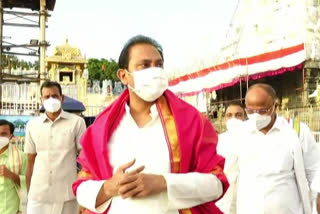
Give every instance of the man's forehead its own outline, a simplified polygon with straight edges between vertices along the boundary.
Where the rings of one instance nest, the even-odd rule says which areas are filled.
[[[261,97],[257,99],[254,99],[250,98],[246,99],[246,103],[245,101],[246,106],[263,106],[267,107],[273,104],[274,103],[271,97],[267,97],[263,98]]]
[[[42,90],[42,94],[60,94],[59,89],[56,87],[44,87]]]
[[[129,50],[129,53],[130,59],[139,60],[143,61],[144,60],[162,60],[162,58],[158,49],[152,45],[150,44],[144,43],[140,43],[142,44],[136,44],[132,46]]]
[[[0,125],[0,132],[10,132],[10,128],[9,125]]]
[[[226,111],[226,113],[235,113],[239,112],[243,113],[244,111],[240,106],[236,105],[232,105],[228,107]]]
[[[273,102],[273,100],[270,94],[267,93],[264,89],[260,88],[256,87],[258,88],[253,88],[252,90],[248,91],[248,92],[245,98],[245,104],[248,105],[271,105],[269,104]]]

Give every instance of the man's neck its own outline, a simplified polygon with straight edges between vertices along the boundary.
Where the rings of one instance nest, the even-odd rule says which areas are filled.
[[[62,110],[60,109],[59,111],[51,113],[52,112],[46,112],[47,117],[52,121],[55,121],[58,116],[60,115]]]
[[[7,145],[1,149],[0,150],[0,154],[4,153],[6,151],[9,146],[9,144]]]
[[[133,118],[139,127],[142,127],[152,119],[150,115],[150,109],[154,102],[147,102],[138,97],[134,96],[130,96],[130,113]]]

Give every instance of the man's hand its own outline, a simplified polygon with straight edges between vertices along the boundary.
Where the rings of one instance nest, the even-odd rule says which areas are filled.
[[[162,175],[147,174],[141,173],[144,169],[144,166],[141,166],[138,168],[129,172],[126,171],[135,164],[135,160],[130,162],[119,167],[115,172],[112,178],[106,181],[100,191],[97,198],[96,203],[96,207],[100,206],[100,205],[114,196],[120,195],[123,199],[131,197],[135,197],[139,198],[159,193],[167,190],[167,185],[165,179]]]
[[[19,176],[12,172],[7,168],[6,167],[5,165],[0,165],[0,176],[5,177],[12,180],[15,183],[19,185],[20,185],[20,180]]]
[[[98,207],[106,201],[113,197],[114,196],[119,195],[120,182],[124,179],[129,179],[136,174],[141,172],[144,168],[144,166],[140,166],[140,167],[128,173],[126,172],[130,167],[134,165],[135,161],[135,159],[119,167],[115,172],[111,179],[105,181],[103,185],[98,194],[96,201],[96,207]],[[136,179],[132,180],[133,181]]]
[[[89,214],[89,211],[85,208],[81,206],[79,206],[79,209],[78,214]]]
[[[26,177],[27,191],[29,192],[30,185],[31,181],[31,178],[33,173],[33,169],[35,161],[35,159],[37,155],[36,153],[34,154],[28,154],[28,161],[27,168]]]
[[[6,177],[7,178],[12,179],[12,172],[8,169],[7,169],[5,165],[0,165],[0,176]]]
[[[162,175],[146,174],[141,173],[137,173],[130,176],[124,177],[120,182],[119,193],[122,197],[123,199],[131,197],[135,197],[139,198],[159,193],[166,190],[167,188],[166,182],[163,176]]]
[[[136,180],[136,176],[144,169],[144,166],[140,166],[140,167],[128,173],[128,172],[125,171],[127,170],[134,165],[135,161],[135,158],[134,160],[119,167],[115,172],[112,178],[109,180],[108,185],[104,185],[104,190],[112,196],[115,196],[119,194],[119,189],[123,180],[128,181],[126,182],[134,181]]]

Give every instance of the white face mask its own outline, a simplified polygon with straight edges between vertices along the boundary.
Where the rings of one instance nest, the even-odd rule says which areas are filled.
[[[271,120],[271,115],[261,115],[257,113],[252,113],[254,114],[248,114],[249,121],[253,127],[257,129],[258,130],[260,130],[264,128],[270,124]]]
[[[10,141],[9,138],[5,137],[1,137],[0,135],[0,149],[1,149],[9,144]]]
[[[163,69],[164,68],[156,67],[151,67],[149,68],[133,72],[129,72],[132,76],[133,74],[134,84],[134,88],[129,85],[128,84],[128,88],[132,90],[134,92],[142,99],[148,102],[152,102],[159,98],[164,92],[168,87],[168,77],[166,73]]]
[[[243,121],[235,118],[230,118],[230,119],[226,121],[226,126],[228,131],[233,131],[241,129],[242,126],[243,128]]]
[[[46,111],[52,113],[59,111],[61,107],[61,103],[60,100],[50,97],[50,98],[43,101],[43,105]]]

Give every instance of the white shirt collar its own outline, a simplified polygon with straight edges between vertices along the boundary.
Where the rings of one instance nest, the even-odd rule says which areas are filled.
[[[60,114],[56,119],[55,121],[59,120],[60,118],[67,119],[69,118],[69,115],[62,109],[61,108],[61,112]],[[48,117],[46,113],[45,112],[42,116],[41,114],[42,121],[44,122],[48,120],[51,121]]]
[[[276,119],[274,124],[273,127],[268,131],[270,132],[272,130],[276,129],[280,130],[283,129],[284,125],[281,119],[280,120],[278,115],[276,115]]]
[[[153,121],[155,119],[159,116],[158,110],[156,106],[156,104],[153,104],[150,109],[150,115]],[[127,114],[131,115],[130,111],[130,107],[127,103],[125,106],[125,110]]]

